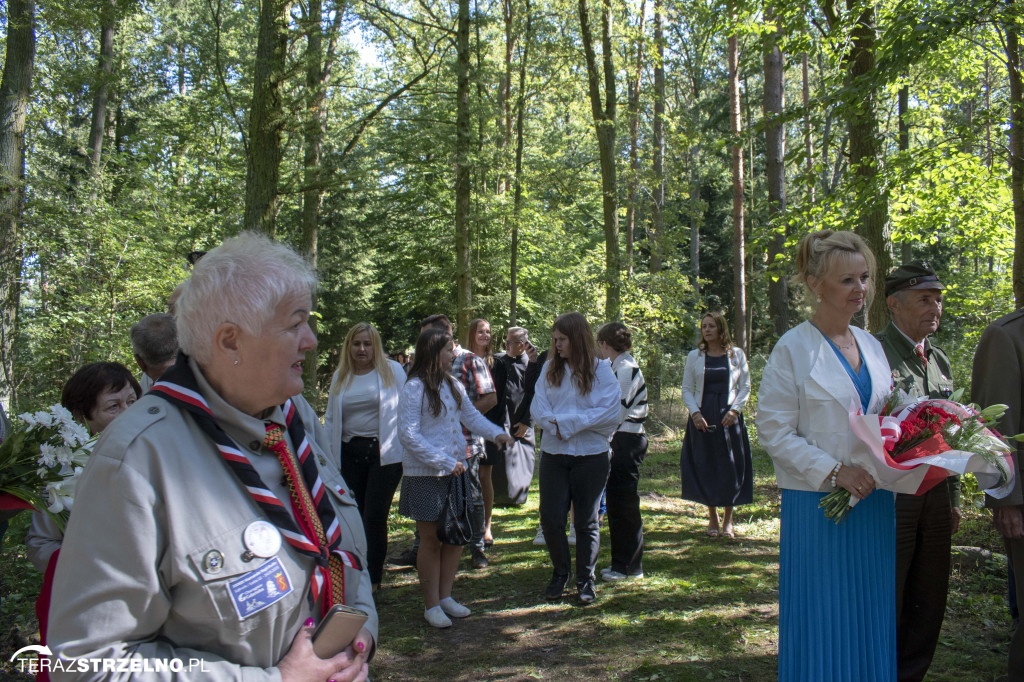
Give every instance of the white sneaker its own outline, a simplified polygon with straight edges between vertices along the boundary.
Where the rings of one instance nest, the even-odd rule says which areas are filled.
[[[451,617],[458,618],[463,618],[468,616],[472,613],[470,609],[462,605],[449,596],[448,598],[442,599],[439,604],[444,613]]]
[[[570,524],[568,539],[568,545],[573,546],[577,544],[576,530],[574,525]]]
[[[425,618],[429,624],[437,628],[446,628],[452,626],[452,622],[445,614],[440,606],[436,606],[425,610],[424,614]]]
[[[538,530],[536,536],[533,541],[533,545],[546,545],[546,541],[542,527],[538,527]]]

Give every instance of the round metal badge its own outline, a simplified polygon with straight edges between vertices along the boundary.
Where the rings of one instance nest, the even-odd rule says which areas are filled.
[[[279,530],[272,524],[266,521],[261,520],[250,523],[243,532],[243,542],[248,551],[257,557],[268,558],[275,556],[281,550],[282,540]]]

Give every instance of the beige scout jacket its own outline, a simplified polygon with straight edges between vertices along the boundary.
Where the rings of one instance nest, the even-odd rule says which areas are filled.
[[[277,555],[293,586],[283,599],[242,620],[227,586],[272,559],[244,559],[243,532],[250,523],[266,518],[191,417],[157,396],[146,395],[104,430],[82,477],[56,571],[49,627],[49,646],[65,658],[132,658],[148,664],[149,672],[135,672],[131,679],[280,680],[277,666],[306,620],[314,616],[306,600],[314,562],[283,543]],[[298,395],[294,399],[342,527],[342,547],[365,558],[366,545],[358,509],[338,471],[327,460],[327,435],[308,403]],[[263,423],[226,405],[199,374],[200,388],[227,433],[247,453],[269,488],[282,496],[280,466],[272,453],[262,448]],[[345,569],[345,602],[371,614],[366,626],[377,639],[378,623],[367,572]],[[202,666],[176,673],[152,671],[156,659],[202,659]],[[128,675],[88,671],[52,675],[57,680],[127,679]],[[208,555],[217,550],[222,566],[211,571]],[[282,411],[277,407],[270,419],[283,425]]]
[[[829,483],[830,473],[837,462],[851,463],[851,453],[858,449],[867,450],[867,446],[852,433],[849,421],[850,412],[860,410],[860,398],[847,372],[821,332],[809,322],[804,322],[783,335],[773,350],[763,373],[759,390],[756,422],[759,438],[773,460],[779,488],[823,492],[831,490]],[[883,350],[878,340],[862,329],[851,327],[871,379],[871,396],[868,413],[877,413],[891,391],[892,378]]]

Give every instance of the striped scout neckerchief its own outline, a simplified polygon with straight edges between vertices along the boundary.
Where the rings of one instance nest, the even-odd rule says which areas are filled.
[[[222,458],[271,523],[277,527],[286,541],[301,553],[317,560],[308,596],[311,606],[323,593],[322,610],[324,614],[335,603],[344,603],[344,566],[362,571],[362,564],[358,556],[340,548],[341,534],[340,524],[329,501],[301,420],[290,398],[282,406],[288,433],[293,443],[299,444],[297,459],[288,446],[279,425],[268,423],[264,446],[274,451],[281,463],[292,499],[291,504],[299,524],[290,515],[282,502],[265,484],[247,457],[217,422],[208,404],[199,391],[198,384],[185,354],[179,352],[177,361],[151,389],[155,394],[186,411],[214,443]],[[276,442],[270,435],[276,429]]]

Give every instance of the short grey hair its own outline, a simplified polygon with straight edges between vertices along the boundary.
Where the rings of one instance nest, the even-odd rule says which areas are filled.
[[[201,364],[211,361],[215,330],[223,323],[235,324],[249,334],[260,335],[265,323],[272,319],[276,308],[286,297],[297,292],[313,292],[316,285],[316,276],[311,266],[292,249],[263,235],[252,232],[243,232],[210,251],[195,264],[192,274],[176,304],[177,333],[181,349]]]
[[[171,361],[177,352],[178,344],[175,317],[167,313],[157,313],[145,317],[130,328],[130,336],[134,352],[146,365],[155,366],[163,365]]]
[[[528,330],[522,327],[514,326],[509,328],[507,334],[517,340],[526,343],[529,339]]]

